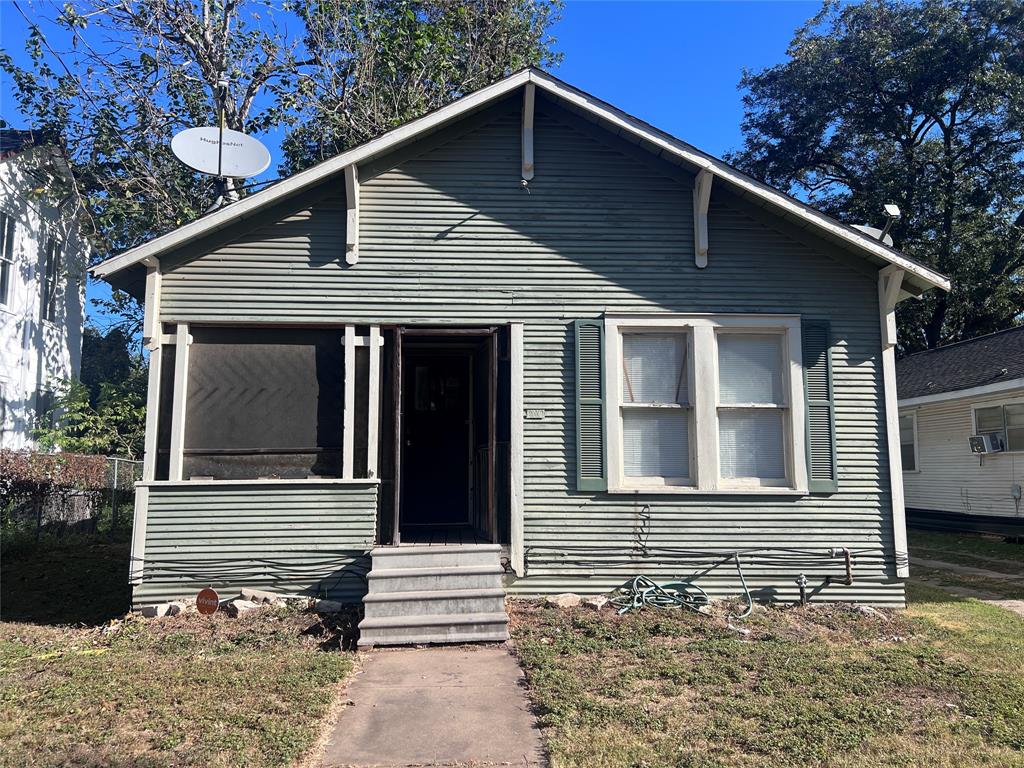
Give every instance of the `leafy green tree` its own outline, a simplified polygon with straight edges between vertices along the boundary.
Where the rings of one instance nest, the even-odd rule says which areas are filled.
[[[794,35],[784,63],[744,75],[740,86],[745,89],[744,146],[730,159],[747,171],[808,201],[845,222],[880,224],[883,203],[897,202],[904,215],[891,232],[898,248],[950,276],[954,287],[948,295],[933,291],[920,302],[902,302],[899,312],[901,351],[909,352],[971,337],[1018,323],[1024,310],[1024,216],[1024,5],[1018,0],[924,0],[918,4],[893,0],[868,0],[855,6],[830,2]]]
[[[294,10],[304,20],[306,50],[316,63],[303,80],[299,104],[301,119],[285,143],[288,170],[298,170],[379,135],[529,65],[550,66],[561,61],[548,30],[560,13],[561,0],[446,0],[442,2],[416,2],[412,0],[306,0],[294,3]]]
[[[25,46],[32,64],[22,67],[0,49],[0,71],[10,78],[19,110],[61,146],[74,178],[66,194],[77,198],[98,261],[197,218],[213,203],[212,180],[186,169],[170,152],[170,138],[182,128],[216,123],[214,92],[222,75],[229,82],[225,123],[228,128],[257,134],[294,128],[285,143],[285,173],[294,171],[430,110],[528,64],[552,64],[557,61],[547,29],[557,16],[557,0],[131,0],[70,0],[54,15],[27,18],[32,27]],[[141,316],[134,299],[116,291],[102,309],[124,318],[123,330],[135,335]]]
[[[84,329],[80,375],[81,383],[88,388],[90,401],[94,406],[98,403],[103,384],[121,382],[127,380],[141,363],[134,348],[134,341],[121,327],[113,327],[106,334],[102,334],[95,326],[89,325]]]
[[[95,403],[91,400],[89,387],[76,379],[65,382],[54,403],[53,409],[35,433],[42,450],[47,451],[57,448],[67,452],[81,454],[99,454],[136,459],[142,455],[145,435],[146,371],[140,366],[135,366],[123,381],[101,383]]]

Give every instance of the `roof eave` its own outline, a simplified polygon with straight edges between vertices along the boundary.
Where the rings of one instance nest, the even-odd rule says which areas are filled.
[[[951,285],[948,278],[855,229],[833,219],[792,197],[750,177],[722,161],[538,69],[529,67],[365,143],[288,178],[243,200],[102,262],[91,269],[93,276],[106,278],[147,258],[153,258],[251,216],[268,204],[284,200],[353,163],[365,162],[422,133],[437,128],[530,82],[559,98],[588,111],[609,123],[655,145],[699,170],[706,169],[741,191],[759,198],[784,214],[827,233],[847,245],[905,270],[905,282],[923,292],[932,288],[948,291]]]

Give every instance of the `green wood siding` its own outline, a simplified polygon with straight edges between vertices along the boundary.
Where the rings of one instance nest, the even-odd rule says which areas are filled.
[[[641,533],[648,547],[710,549],[723,553],[754,547],[852,548],[859,551],[853,587],[825,586],[818,597],[901,603],[904,589],[895,579],[881,377],[877,289],[874,275],[849,257],[715,187],[711,199],[709,267],[699,271],[694,264],[691,196],[693,176],[539,99],[536,117],[536,176],[526,191],[520,185],[520,116],[509,107],[467,132],[448,129],[436,145],[362,183],[359,264],[345,267],[341,181],[325,184],[320,197],[202,257],[166,264],[161,305],[166,321],[266,322],[501,323],[516,320],[525,324],[524,408],[544,415],[524,423],[526,576],[514,588],[527,593],[608,589],[638,571],[663,579],[697,570],[697,564],[667,556],[644,557],[637,545]],[[794,313],[831,324],[838,492],[808,497],[620,495],[577,490],[574,320],[627,311]],[[816,587],[841,568],[748,566],[749,583],[764,596],[795,599],[794,578],[803,569]],[[726,562],[701,581],[713,594],[736,592],[735,568]]]
[[[358,600],[366,591],[362,576],[368,567],[367,551],[373,546],[376,516],[377,484],[275,483],[260,481],[251,483],[157,485],[150,487],[143,578],[134,588],[133,604],[142,605],[195,594],[204,586],[213,586],[223,598],[237,596],[240,587],[249,586],[286,593],[323,594],[333,599]],[[213,574],[201,579],[199,573]]]

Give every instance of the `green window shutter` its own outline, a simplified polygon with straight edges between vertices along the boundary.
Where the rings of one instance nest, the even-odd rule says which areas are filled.
[[[576,372],[576,395],[577,489],[583,491],[607,491],[604,421],[603,320],[576,320],[575,325]]]
[[[809,488],[810,493],[833,493],[838,490],[831,343],[830,325],[826,322],[804,321],[801,329],[806,411],[806,447]]]

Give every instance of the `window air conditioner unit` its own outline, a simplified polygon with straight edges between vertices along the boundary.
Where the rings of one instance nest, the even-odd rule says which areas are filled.
[[[975,454],[986,454],[1000,452],[1003,450],[1001,436],[996,433],[989,433],[970,436],[969,441],[971,452]]]

